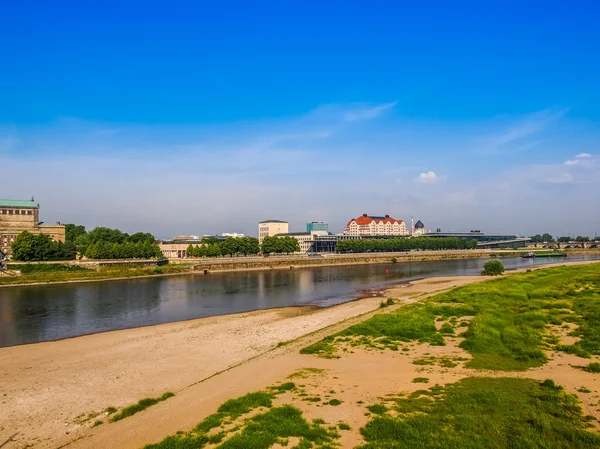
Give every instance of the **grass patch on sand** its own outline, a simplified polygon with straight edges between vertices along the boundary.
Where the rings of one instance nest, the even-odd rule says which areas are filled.
[[[429,383],[429,378],[423,377],[417,377],[412,380],[412,383]]]
[[[584,370],[589,372],[592,373],[600,373],[600,363],[595,362],[587,365],[584,369]]]
[[[529,379],[507,378],[466,378],[457,383],[435,389],[417,391],[406,397],[397,399],[393,408],[396,415],[384,414],[375,417],[360,431],[366,442],[360,449],[440,449],[444,448],[487,449],[521,448],[536,449],[588,449],[600,447],[600,434],[586,430],[591,426],[583,415],[577,398],[549,380],[541,383]]]
[[[115,422],[123,419],[133,415],[144,410],[149,407],[158,403],[164,401],[169,398],[174,396],[174,393],[168,392],[157,398],[145,398],[130,406],[125,407],[118,413],[114,415],[110,418],[110,422]]]
[[[305,420],[300,410],[290,405],[274,407],[272,401],[277,395],[295,390],[296,386],[291,381],[269,388],[265,391],[251,393],[227,401],[220,406],[215,414],[208,416],[191,431],[178,433],[165,439],[159,443],[145,446],[145,449],[201,449],[209,445],[221,449],[268,449],[277,443],[287,447],[288,439],[293,437],[301,439],[295,449],[330,449],[336,445],[335,440],[340,437],[335,430],[322,426],[326,423],[321,419],[316,419],[311,423]],[[253,416],[246,418],[250,412],[260,412]]]
[[[440,318],[454,322],[468,316],[474,316],[465,332],[458,336],[465,337],[460,346],[471,354],[472,358],[466,366],[473,368],[501,370],[522,370],[543,365],[547,360],[544,350],[551,349],[560,350],[588,358],[591,354],[600,355],[600,264],[557,267],[515,274],[502,278],[457,288],[429,299],[422,303],[408,305],[391,313],[380,314],[303,349],[302,353],[336,358],[338,347],[348,335],[357,338],[386,338],[391,341],[401,342],[416,341],[432,344],[444,344],[442,333],[451,331],[448,325],[442,332],[436,331],[435,320]],[[578,328],[569,335],[580,337],[579,341],[572,345],[554,344],[556,340],[551,338],[549,325],[562,325],[567,322],[577,324]]]

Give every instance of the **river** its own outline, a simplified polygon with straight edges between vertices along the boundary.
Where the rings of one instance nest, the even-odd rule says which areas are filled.
[[[112,281],[0,288],[0,347],[49,341],[99,332],[137,327],[197,318],[279,307],[306,305],[330,306],[356,299],[367,289],[380,288],[390,283],[428,277],[479,274],[486,259],[468,259],[388,264],[299,268],[291,270],[271,270],[202,274],[193,274]],[[538,259],[502,258],[507,270],[536,265],[558,263],[564,260],[556,258]],[[600,259],[597,255],[569,256],[568,261]]]

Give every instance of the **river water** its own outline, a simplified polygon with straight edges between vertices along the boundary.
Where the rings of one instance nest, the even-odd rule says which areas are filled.
[[[288,306],[308,305],[329,306],[349,301],[361,296],[366,289],[379,288],[394,282],[412,280],[425,277],[479,274],[486,259],[468,259],[388,264],[299,268],[291,270],[274,270],[184,275],[98,282],[0,288],[0,347],[55,340],[98,332],[130,328],[211,316]],[[562,262],[560,258],[532,259],[509,258],[502,259],[507,270],[529,266]],[[568,261],[600,259],[599,256],[569,256]]]

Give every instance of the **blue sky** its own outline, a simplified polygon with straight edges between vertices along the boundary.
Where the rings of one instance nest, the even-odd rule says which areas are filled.
[[[565,234],[600,234],[599,146],[600,142],[600,33],[597,26],[600,4],[592,1],[560,2],[179,2],[58,2],[24,1],[7,3],[0,8],[0,146],[1,197],[27,198],[34,194],[42,204],[42,217],[47,220],[147,230],[161,236],[235,231],[256,234],[256,221],[268,218],[287,219],[297,231],[309,220],[327,219],[335,232],[350,218],[364,213],[387,214],[409,221],[413,215],[431,228]]]

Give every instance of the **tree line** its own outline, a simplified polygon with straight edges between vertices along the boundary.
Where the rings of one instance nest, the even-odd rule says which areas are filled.
[[[356,253],[369,252],[390,252],[416,250],[439,250],[462,249],[473,249],[477,247],[477,241],[473,239],[469,239],[452,237],[442,238],[419,237],[413,238],[368,239],[355,239],[341,240],[337,242],[336,249],[339,252],[352,252]]]
[[[235,237],[228,237],[227,239],[220,241],[216,239],[204,239],[201,245],[196,245],[190,244],[187,248],[187,257],[207,257],[230,256],[256,254],[260,252],[259,242],[257,238],[249,237],[233,238]]]
[[[65,242],[55,242],[50,236],[42,234],[36,235],[26,232],[19,234],[11,246],[12,258],[17,261],[73,260],[79,255],[92,259],[102,259],[159,258],[163,256],[154,236],[149,233],[138,232],[130,235],[119,230],[102,227],[98,227],[88,232],[83,225],[67,224],[65,228]]]
[[[531,243],[553,243],[551,242],[567,243],[573,241],[577,242],[581,242],[600,241],[600,237],[591,238],[587,236],[577,236],[576,238],[572,238],[567,236],[558,237],[555,239],[551,234],[545,233],[541,235],[537,234],[531,237]]]
[[[229,237],[227,239],[220,241],[216,239],[203,239],[202,244],[196,245],[190,244],[187,248],[187,257],[207,257],[251,255],[260,253],[267,254],[275,253],[279,254],[284,253],[292,253],[300,251],[298,240],[292,237],[272,237],[268,236],[263,239],[262,245],[259,245],[259,239],[251,237],[243,237],[239,238]]]

